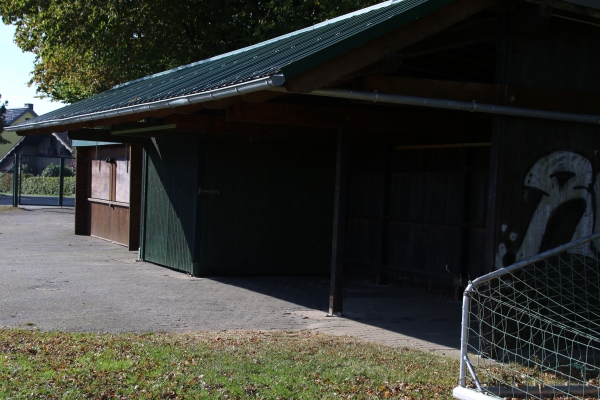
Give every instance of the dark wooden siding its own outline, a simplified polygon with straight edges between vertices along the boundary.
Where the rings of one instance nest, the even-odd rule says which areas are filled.
[[[310,143],[295,141],[271,142],[230,142],[206,141],[203,190],[219,190],[220,195],[202,194],[202,224],[200,270],[202,274],[329,274],[332,234],[335,151],[333,143],[317,142]]]
[[[351,274],[379,282],[399,283],[410,287],[443,293],[453,293],[453,277],[475,276],[483,268],[485,257],[486,207],[488,183],[489,146],[454,148],[404,148],[394,143],[378,144],[355,143],[351,146],[346,261]],[[481,142],[489,141],[488,132],[480,135]]]

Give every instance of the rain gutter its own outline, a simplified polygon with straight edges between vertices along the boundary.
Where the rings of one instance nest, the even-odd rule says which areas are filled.
[[[270,76],[230,86],[225,87],[163,100],[120,108],[81,115],[27,124],[25,123],[5,128],[6,131],[20,131],[53,127],[57,127],[84,122],[99,120],[155,111],[172,108],[174,109],[185,106],[237,96],[274,88],[279,87],[284,84],[286,78],[281,74],[276,74]]]
[[[594,115],[560,112],[504,106],[491,104],[453,100],[391,94],[340,89],[319,89],[309,93],[310,95],[358,100],[379,103],[397,104],[415,106],[466,111],[499,115],[518,117],[525,117],[552,120],[592,124],[600,125],[600,115]],[[285,91],[284,87],[276,87],[269,90],[281,91]]]

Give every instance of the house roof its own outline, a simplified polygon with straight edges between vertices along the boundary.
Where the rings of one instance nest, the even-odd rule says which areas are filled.
[[[119,85],[105,92],[12,127],[7,130],[22,131],[139,113],[161,108],[182,106],[212,100],[220,95],[224,97],[264,89],[264,85],[275,86],[282,85],[284,81],[424,16],[456,0],[392,0],[352,13],[245,48]],[[226,94],[221,94],[225,88],[229,90]]]
[[[38,116],[37,115],[33,110],[33,109],[29,107],[25,107],[23,108],[8,108],[6,109],[5,118],[5,123],[6,127],[11,125],[25,114],[30,111],[34,116]]]
[[[9,158],[14,156],[17,151],[24,146],[36,146],[44,140],[50,136],[54,136],[68,151],[72,153],[72,142],[67,136],[67,132],[60,132],[44,135],[39,135],[25,136],[20,138],[13,146],[4,156],[0,157],[0,165]]]
[[[65,148],[71,152],[72,152],[72,146],[73,148],[72,140],[68,137],[68,133],[69,132],[66,131],[62,132],[53,132],[52,134]]]

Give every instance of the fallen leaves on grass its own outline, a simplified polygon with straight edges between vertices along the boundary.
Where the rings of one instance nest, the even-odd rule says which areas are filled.
[[[231,399],[254,398],[274,399],[311,398],[341,398],[450,399],[458,365],[456,360],[421,352],[370,344],[346,337],[335,337],[306,331],[292,332],[231,332],[182,334],[88,334],[9,330],[0,330],[0,398],[33,398],[155,399],[214,398]]]

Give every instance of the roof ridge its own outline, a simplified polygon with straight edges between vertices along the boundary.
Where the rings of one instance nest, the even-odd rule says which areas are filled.
[[[209,58],[184,65],[150,75],[130,81],[113,86],[111,89],[116,89],[128,86],[132,84],[185,69],[238,54],[292,37],[296,35],[323,27],[333,23],[347,19],[375,10],[386,7],[406,1],[407,0],[388,0],[381,3],[346,14],[330,19],[326,20],[314,25],[298,30],[252,45]]]

